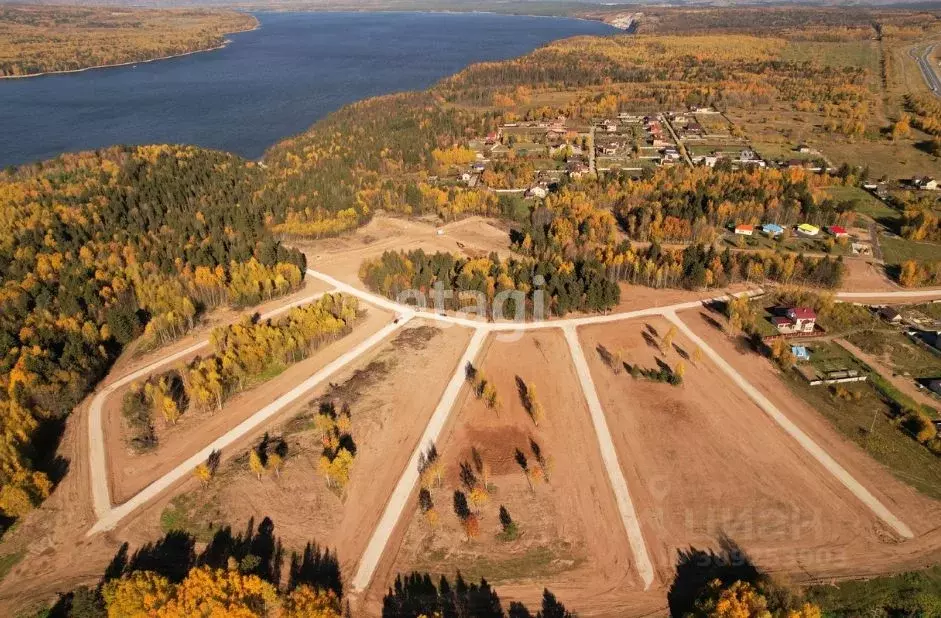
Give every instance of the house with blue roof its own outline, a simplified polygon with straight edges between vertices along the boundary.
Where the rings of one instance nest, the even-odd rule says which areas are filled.
[[[762,231],[768,236],[773,238],[778,236],[782,234],[784,230],[782,226],[772,223],[762,224]]]

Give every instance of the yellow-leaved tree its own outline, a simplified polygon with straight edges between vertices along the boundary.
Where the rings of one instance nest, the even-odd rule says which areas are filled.
[[[159,618],[212,618],[225,616],[227,618],[254,618],[271,614],[278,605],[278,591],[269,583],[254,575],[245,575],[234,569],[215,569],[208,567],[198,567],[190,571],[185,579],[176,587],[175,592],[166,604],[159,608],[155,615]]]
[[[174,585],[164,577],[151,571],[136,571],[122,578],[110,581],[103,586],[102,593],[107,609],[109,618],[138,618],[144,616],[152,616],[169,602],[174,593]]]
[[[281,618],[341,618],[340,601],[332,590],[318,590],[306,585],[301,585],[296,588],[285,598],[282,609]]]

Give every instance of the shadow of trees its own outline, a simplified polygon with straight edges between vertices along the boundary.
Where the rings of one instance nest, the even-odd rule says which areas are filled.
[[[464,616],[471,618],[575,618],[549,590],[544,590],[541,608],[535,615],[522,603],[511,602],[508,613],[504,611],[500,598],[487,581],[482,578],[479,583],[466,582],[459,571],[456,575],[453,583],[443,574],[436,585],[430,574],[414,572],[406,575],[399,575],[383,600],[383,618],[417,618],[421,616],[442,616],[449,617]]]
[[[717,579],[725,586],[740,580],[755,584],[765,581],[765,577],[754,564],[745,552],[728,536],[722,535],[719,540],[719,550],[701,550],[691,547],[687,550],[678,551],[675,578],[668,592],[667,598],[671,616],[684,616],[694,610],[696,601],[710,582]]]

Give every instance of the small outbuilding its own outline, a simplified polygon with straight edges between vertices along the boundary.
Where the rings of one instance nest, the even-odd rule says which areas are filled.
[[[847,237],[848,233],[846,229],[841,226],[836,225],[827,227],[828,233],[836,238],[840,238]]]
[[[901,323],[902,319],[902,315],[894,308],[889,306],[886,306],[879,310],[878,315],[884,320],[892,324],[897,324]]]
[[[791,346],[791,351],[795,359],[799,361],[810,361],[810,354],[808,350],[805,346]]]
[[[736,225],[733,232],[737,235],[752,236],[754,232],[754,225]]]

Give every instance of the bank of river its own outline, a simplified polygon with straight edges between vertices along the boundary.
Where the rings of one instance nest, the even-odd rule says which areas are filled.
[[[481,14],[401,13],[261,13],[259,29],[230,35],[231,44],[214,51],[116,67],[0,82],[0,167],[54,157],[60,153],[123,143],[190,143],[234,152],[255,159],[277,140],[299,132],[342,105],[368,97],[397,91],[422,89],[474,62],[502,59],[522,55],[552,40],[582,34],[610,34],[617,31],[604,23],[574,19]]]

